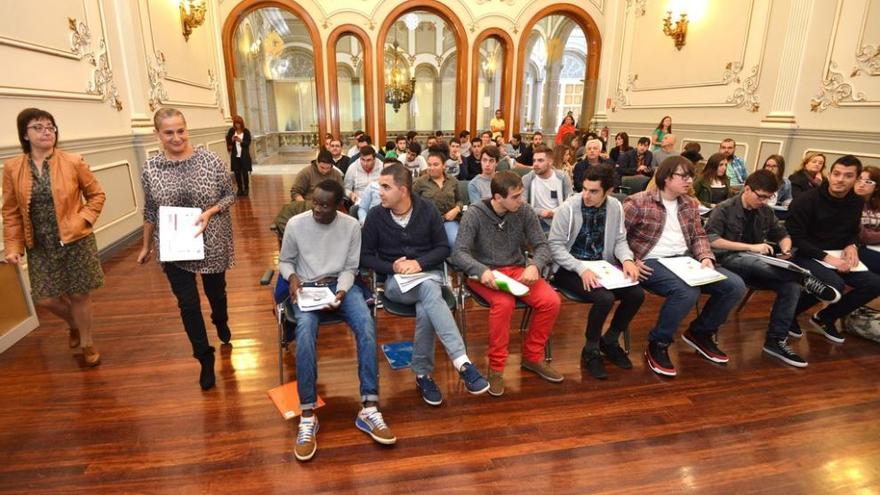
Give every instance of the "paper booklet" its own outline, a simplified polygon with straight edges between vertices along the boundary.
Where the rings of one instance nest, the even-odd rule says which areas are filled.
[[[865,247],[870,250],[880,252],[880,245],[866,245]]]
[[[514,296],[521,297],[529,293],[529,289],[527,286],[497,270],[493,270],[492,273],[495,278],[495,284],[499,290],[513,294]]]
[[[335,294],[327,287],[302,287],[297,297],[297,304],[302,312],[307,312],[314,311],[323,309],[335,302],[336,298]]]
[[[681,257],[659,258],[658,261],[690,286],[700,286],[727,279],[727,277],[714,269],[710,268],[704,268],[700,262],[688,256],[679,256]]]
[[[747,255],[753,256],[770,265],[808,275],[809,271],[789,261],[771,256],[750,252],[746,252]]]
[[[402,293],[405,293],[427,280],[434,280],[442,283],[442,277],[435,273],[431,273],[421,272],[423,273],[409,274],[395,274],[394,277]]]
[[[292,381],[283,385],[273,388],[268,391],[269,396],[285,420],[291,419],[301,414],[300,402],[298,394],[296,381]],[[315,406],[316,409],[326,405],[321,397],[317,395],[317,400]]]
[[[199,227],[195,224],[203,211],[198,208],[159,206],[159,257],[161,262],[203,260],[205,256],[204,251],[204,241],[202,233],[196,236]]]
[[[626,277],[623,271],[615,266],[604,260],[599,260],[595,261],[582,261],[583,265],[597,276],[601,285],[605,288],[609,290],[637,285],[639,281],[634,281]]]
[[[857,272],[868,271],[867,265],[866,267],[860,260],[858,265],[850,270],[852,272]],[[843,257],[842,250],[823,250],[828,254],[842,259]],[[836,268],[830,264],[818,259],[816,261],[822,265],[833,270],[836,270]]]

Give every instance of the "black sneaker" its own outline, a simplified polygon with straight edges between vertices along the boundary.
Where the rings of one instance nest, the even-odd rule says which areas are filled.
[[[646,359],[649,367],[657,374],[670,377],[674,377],[677,373],[673,364],[668,355],[668,348],[671,343],[663,343],[650,341],[645,352]]]
[[[730,359],[725,353],[718,348],[711,335],[693,333],[690,329],[682,334],[682,340],[695,349],[700,354],[707,359],[716,363],[727,363]]]
[[[610,344],[606,344],[604,340],[600,340],[599,349],[604,356],[612,363],[618,367],[624,369],[631,369],[633,366],[631,361],[625,352],[617,342]]]
[[[788,331],[788,335],[795,338],[800,338],[803,336],[803,332],[795,317],[792,322],[790,329]]]
[[[801,368],[805,367],[809,364],[804,359],[797,354],[793,352],[791,348],[787,345],[786,339],[780,340],[766,340],[763,346],[763,351],[769,355],[778,359],[789,365]]]
[[[416,378],[417,387],[420,392],[423,399],[427,404],[434,406],[439,406],[442,402],[442,393],[430,375],[424,375],[426,376]]]
[[[806,275],[803,281],[803,287],[804,291],[814,296],[820,300],[830,303],[835,303],[841,299],[841,295],[839,291],[833,287],[824,283],[819,279],[811,275]]]
[[[821,334],[827,339],[835,343],[844,343],[845,339],[843,335],[838,330],[835,322],[826,322],[819,319],[818,312],[810,317],[810,322],[818,331]]]
[[[604,362],[599,350],[595,348],[591,349],[584,347],[581,354],[581,366],[582,370],[586,370],[594,378],[603,380],[608,378],[604,365]]]

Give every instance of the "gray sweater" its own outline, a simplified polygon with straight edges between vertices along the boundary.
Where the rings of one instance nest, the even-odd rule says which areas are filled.
[[[486,201],[480,201],[471,205],[462,218],[451,261],[470,276],[480,277],[486,269],[507,266],[533,264],[541,271],[551,260],[551,254],[537,216],[532,209],[524,205],[515,212],[508,212],[500,219]],[[527,248],[533,252],[532,260],[527,260],[524,253]]]
[[[348,291],[352,286],[358,269],[361,245],[361,234],[359,222],[349,215],[338,214],[332,223],[326,225],[316,222],[311,211],[306,211],[291,218],[285,228],[279,260],[279,271],[287,281],[294,272],[302,282],[313,282],[328,277],[337,277],[337,291],[341,290]]]
[[[468,193],[469,201],[472,205],[485,199],[489,199],[492,197],[491,190],[491,178],[486,178],[481,175],[477,175],[468,182]]]
[[[569,253],[582,227],[583,217],[581,210],[583,200],[581,195],[576,195],[571,197],[556,211],[551,228],[548,241],[554,264],[562,268],[580,275],[585,269],[581,261]],[[605,225],[603,259],[614,265],[618,265],[624,261],[635,259],[627,243],[622,204],[614,197],[609,195],[606,199],[606,220]]]

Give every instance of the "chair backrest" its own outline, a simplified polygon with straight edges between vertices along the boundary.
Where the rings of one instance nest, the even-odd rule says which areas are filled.
[[[529,167],[516,167],[512,169],[513,172],[520,176],[520,179],[529,173],[533,170]]]
[[[650,178],[645,176],[639,175],[634,176],[626,176],[622,177],[621,186],[628,189],[628,194],[633,194],[644,191],[646,186],[650,180]]]
[[[500,172],[501,171],[507,171],[511,170],[511,164],[509,158],[504,158],[506,159],[503,159],[497,164],[496,171]]]
[[[470,204],[468,189],[469,180],[458,180],[458,194],[461,199],[463,204],[467,205]]]

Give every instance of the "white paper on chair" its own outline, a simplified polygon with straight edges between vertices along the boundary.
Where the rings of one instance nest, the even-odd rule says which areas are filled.
[[[850,270],[852,272],[857,272],[868,271],[867,265],[866,267],[860,260],[858,265]],[[829,255],[834,256],[838,258],[843,258],[842,250],[824,250]],[[821,260],[815,260],[820,264],[824,266],[833,270],[837,270],[834,266]]]
[[[335,302],[336,298],[335,294],[327,287],[303,287],[298,294],[297,299],[297,304],[302,312],[307,312],[321,310]]]
[[[395,274],[394,277],[402,293],[406,293],[413,288],[428,280],[433,280],[442,283],[442,279],[437,273],[421,272],[423,273],[409,274]]]
[[[703,267],[700,262],[688,256],[680,256],[682,257],[659,258],[657,261],[663,265],[674,274],[691,286],[700,286],[727,279],[726,276],[712,268]]]
[[[637,285],[639,281],[634,281],[627,277],[621,269],[604,260],[598,260],[596,261],[582,261],[582,264],[593,273],[594,273],[603,287],[609,290]]]
[[[161,262],[200,260],[205,259],[203,234],[195,235],[199,228],[196,223],[202,211],[198,208],[159,206],[159,257]]]

